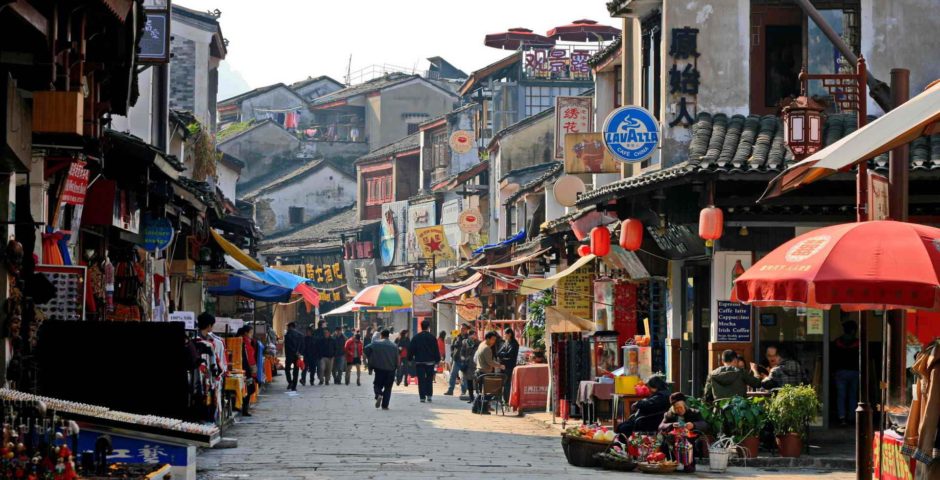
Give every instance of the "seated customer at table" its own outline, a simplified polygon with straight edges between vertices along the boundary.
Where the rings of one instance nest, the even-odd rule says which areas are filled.
[[[663,377],[659,375],[653,375],[647,380],[646,386],[652,391],[650,396],[633,404],[631,410],[632,414],[627,420],[617,426],[616,432],[624,434],[628,436],[635,432],[655,432],[662,420],[664,414],[669,408],[669,389]]]
[[[769,346],[766,351],[766,356],[771,367],[768,374],[762,377],[761,386],[766,389],[780,388],[786,385],[799,385],[804,383],[803,369],[799,362],[793,358],[789,353],[780,348]],[[752,363],[751,367],[753,374],[758,375],[758,366]]]
[[[755,373],[737,367],[739,357],[735,351],[729,349],[722,352],[722,366],[715,369],[709,373],[705,384],[703,398],[708,402],[736,396],[745,397],[748,387],[757,388],[761,387],[761,382]]]

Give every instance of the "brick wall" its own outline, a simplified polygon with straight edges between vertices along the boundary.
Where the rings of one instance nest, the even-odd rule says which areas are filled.
[[[196,46],[194,41],[176,37],[171,40],[171,51],[173,56],[171,61],[170,98],[170,108],[191,111],[195,111],[195,94]]]

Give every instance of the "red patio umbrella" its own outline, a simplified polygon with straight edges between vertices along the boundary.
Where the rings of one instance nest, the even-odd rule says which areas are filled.
[[[937,310],[940,302],[940,229],[916,224],[892,221],[871,221],[838,225],[814,230],[795,238],[776,249],[757,262],[735,281],[732,299],[756,306],[802,306],[825,309],[838,304],[845,311],[900,309]],[[867,321],[862,321],[860,313],[859,406],[857,420],[856,476],[860,479],[871,479],[872,424],[869,402]]]
[[[550,47],[555,45],[555,40],[535,33],[531,30],[526,28],[516,27],[504,32],[489,34],[485,36],[484,44],[489,47],[515,50],[521,48],[519,46],[543,48]]]
[[[612,40],[621,34],[620,29],[611,26],[598,24],[598,22],[587,19],[574,20],[571,24],[555,27],[547,32],[547,36],[553,39],[558,40],[577,42],[589,42],[602,40],[605,41]]]
[[[916,224],[892,221],[871,221],[837,225],[814,230],[791,240],[768,254],[735,280],[734,293],[738,301],[758,306],[803,306],[826,309],[839,304],[845,310],[922,309],[937,310],[940,304],[940,229]]]

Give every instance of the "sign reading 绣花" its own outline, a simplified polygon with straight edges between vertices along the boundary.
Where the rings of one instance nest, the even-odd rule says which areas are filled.
[[[634,106],[626,106],[614,110],[606,119],[603,128],[604,143],[615,159],[630,163],[640,162],[647,159],[653,154],[659,143],[660,133],[658,121],[651,113],[642,107]]]

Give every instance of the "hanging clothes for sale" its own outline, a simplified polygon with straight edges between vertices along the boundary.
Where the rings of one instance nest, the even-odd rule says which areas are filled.
[[[918,355],[914,364],[911,368],[917,378],[913,391],[913,395],[902,452],[917,462],[915,478],[921,480],[940,478],[940,437],[937,432],[940,425],[940,351],[940,340],[936,340]]]

